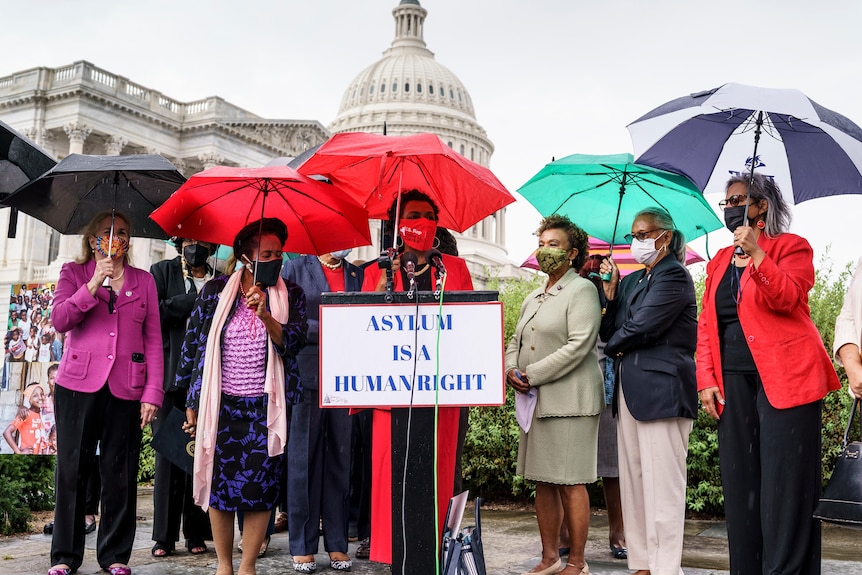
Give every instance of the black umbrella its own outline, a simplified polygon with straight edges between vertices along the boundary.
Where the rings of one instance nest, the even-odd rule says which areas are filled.
[[[35,144],[4,123],[0,120],[0,201],[21,186],[38,177],[52,168],[57,163]],[[15,237],[15,231],[17,220],[17,209],[13,208],[10,215],[9,228],[9,237]]]
[[[131,235],[159,239],[168,238],[162,229],[149,218],[150,213],[164,202],[186,179],[167,159],[158,155],[102,156],[71,154],[42,176],[19,189],[4,200],[5,204],[15,207],[27,214],[46,223],[63,234],[77,234],[100,212],[110,210],[112,215],[109,246],[113,244],[114,226],[113,215],[118,210],[130,219]],[[109,292],[108,311],[113,314],[113,297],[109,278],[105,278],[104,286]]]
[[[124,213],[129,217],[133,236],[161,239],[168,238],[163,230],[149,218],[149,214],[166,200],[185,181],[185,177],[166,159],[159,155],[105,156],[70,154],[47,173],[19,189],[3,200],[3,204],[15,207],[27,214],[44,222],[63,234],[78,234],[94,216],[102,211],[113,210]]]

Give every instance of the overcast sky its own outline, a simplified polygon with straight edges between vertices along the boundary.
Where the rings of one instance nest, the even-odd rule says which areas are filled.
[[[811,98],[862,125],[862,33],[862,2],[851,0],[778,0],[709,2],[692,0],[419,0],[426,9],[425,40],[438,61],[453,71],[470,91],[478,120],[496,146],[490,167],[513,193],[549,160],[575,153],[605,154],[633,151],[626,125],[666,100],[730,82],[801,90]],[[0,77],[36,66],[59,67],[81,59],[183,102],[217,95],[260,116],[275,119],[315,119],[327,126],[337,114],[343,92],[357,74],[380,57],[395,35],[391,12],[399,0],[230,0],[152,0],[132,3],[102,0],[0,0],[4,45]],[[862,255],[858,221],[862,212],[862,196],[844,196],[804,203],[796,208],[793,230],[809,239],[819,254],[830,244],[833,259],[841,265]],[[539,215],[522,199],[509,212],[508,244],[510,257],[519,263],[532,251]],[[731,241],[729,232],[710,233],[710,253]],[[702,240],[692,245],[703,254]],[[720,197],[706,197],[714,205]]]

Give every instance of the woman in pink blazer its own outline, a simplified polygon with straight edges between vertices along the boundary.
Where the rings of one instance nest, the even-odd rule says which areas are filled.
[[[791,214],[775,182],[756,173],[748,196],[748,173],[729,180],[723,203],[726,226],[734,233],[734,246],[721,249],[709,263],[699,323],[696,359],[698,387],[704,410],[717,421],[720,465],[728,536],[731,574],[742,575],[777,573],[784,575],[818,575],[820,571],[820,523],[811,517],[821,491],[821,399],[840,385],[819,333],[810,316],[808,293],[814,284],[813,250],[805,239],[787,232]]]
[[[111,212],[96,215],[83,232],[82,253],[76,262],[65,263],[61,270],[53,304],[52,319],[57,330],[66,333],[66,343],[55,384],[55,412],[57,435],[57,471],[55,481],[56,503],[49,575],[67,575],[81,567],[84,550],[84,496],[87,473],[82,471],[93,458],[98,443],[100,447],[99,471],[102,479],[102,516],[98,534],[97,557],[100,566],[113,575],[130,575],[128,565],[135,533],[137,471],[142,429],[151,421],[162,401],[163,354],[156,287],[151,275],[130,265],[127,254],[131,231],[128,218],[118,212],[114,218],[113,242],[109,242],[112,221]],[[111,287],[102,286],[106,279]]]

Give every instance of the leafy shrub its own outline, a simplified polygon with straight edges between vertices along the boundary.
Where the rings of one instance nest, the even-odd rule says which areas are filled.
[[[465,441],[462,469],[465,487],[475,494],[487,499],[498,501],[516,499],[525,499],[533,493],[534,486],[522,477],[515,475],[519,435],[519,427],[515,418],[514,391],[507,389],[506,404],[500,407],[478,407],[470,410],[469,425]],[[505,346],[515,329],[519,316],[520,306],[524,298],[541,284],[542,279],[538,277],[528,279],[518,279],[502,281],[497,278],[491,280],[487,289],[499,291],[499,300],[503,303],[504,319],[504,341],[500,344]]]
[[[138,483],[149,483],[153,481],[155,472],[155,451],[151,445],[152,437],[152,431],[151,426],[147,425],[143,430],[141,450],[139,457]]]
[[[55,457],[49,456],[1,455],[0,460],[0,475],[3,479],[0,483],[0,534],[6,535],[26,531],[31,511],[52,509],[54,504],[54,469]]]

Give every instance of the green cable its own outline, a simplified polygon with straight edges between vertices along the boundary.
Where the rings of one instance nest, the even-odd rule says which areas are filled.
[[[440,323],[440,319],[442,316],[445,285],[447,276],[443,274],[440,292],[438,319],[436,328],[437,332],[436,347],[436,367],[435,390],[434,419],[434,444],[433,449],[434,453],[433,458],[434,478],[433,482],[434,496],[434,515],[435,537],[436,548],[435,557],[436,574],[440,574],[441,570],[440,560],[441,558],[441,536],[439,526],[439,504],[438,481],[438,445],[439,441],[438,434],[439,394],[440,364],[440,338],[441,334]]]

